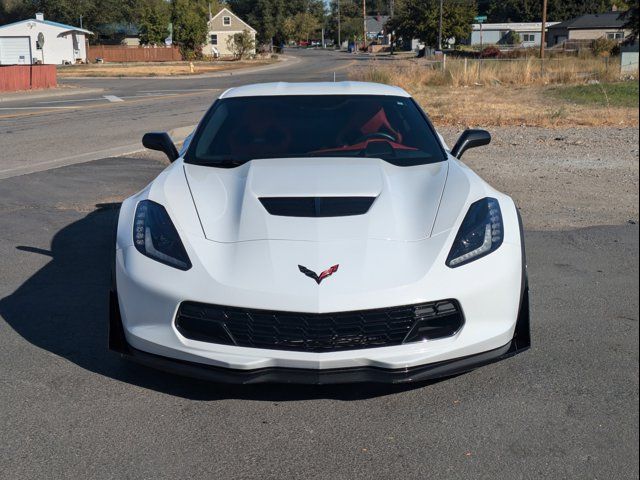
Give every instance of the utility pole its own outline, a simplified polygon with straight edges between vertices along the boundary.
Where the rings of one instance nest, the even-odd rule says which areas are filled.
[[[367,26],[366,5],[366,0],[363,0],[363,50],[366,51],[367,47]]]
[[[81,14],[79,18],[80,23],[80,27],[82,30],[83,26],[83,17]]]
[[[340,0],[337,0],[337,4],[338,26],[338,48],[340,51],[341,47],[341,15]]]
[[[440,0],[439,21],[438,42],[438,50],[442,52],[442,37],[443,17],[443,0]]]
[[[547,0],[543,0],[542,22],[541,31],[541,39],[540,54],[541,60],[544,60],[545,53],[546,35],[546,30],[547,8]]]
[[[390,54],[394,56],[394,40],[395,42],[394,36],[395,30],[392,30],[392,31],[389,36],[390,40]],[[390,0],[390,4],[389,9],[390,19],[393,20],[394,16],[394,0]]]

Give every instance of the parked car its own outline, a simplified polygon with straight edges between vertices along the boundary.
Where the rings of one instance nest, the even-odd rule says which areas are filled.
[[[369,382],[409,382],[454,375],[519,353],[529,348],[529,304],[523,234],[519,215],[512,199],[492,188],[459,160],[467,149],[490,143],[488,131],[466,130],[452,149],[448,147],[415,101],[402,89],[385,85],[346,82],[330,83],[248,85],[227,91],[214,103],[180,153],[166,133],[149,133],[142,140],[147,148],[163,151],[172,163],[143,190],[123,202],[118,220],[111,296],[110,347],[125,356],[165,370],[226,382],[288,382],[311,383]]]

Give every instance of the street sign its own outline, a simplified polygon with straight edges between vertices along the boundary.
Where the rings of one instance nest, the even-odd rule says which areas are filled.
[[[487,16],[476,16],[474,19],[475,22],[478,23],[482,24],[482,23],[486,22],[487,18]]]

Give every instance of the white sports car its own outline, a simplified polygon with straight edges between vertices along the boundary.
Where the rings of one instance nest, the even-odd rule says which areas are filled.
[[[418,381],[457,374],[516,354],[530,347],[528,293],[522,227],[513,199],[493,189],[459,160],[466,149],[490,143],[488,132],[468,129],[450,150],[415,101],[402,89],[383,85],[347,82],[343,83],[265,84],[234,88],[219,96],[180,153],[166,133],[145,134],[143,145],[166,153],[172,163],[149,186],[123,202],[119,216],[111,297],[110,348],[140,362],[169,371],[220,381],[242,383],[267,382],[321,383]]]

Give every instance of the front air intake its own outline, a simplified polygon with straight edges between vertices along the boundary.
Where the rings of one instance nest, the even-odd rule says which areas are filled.
[[[375,200],[375,197],[261,197],[260,201],[269,214],[277,216],[317,218],[328,217],[337,217],[363,215],[367,213]]]
[[[186,338],[211,343],[251,348],[285,350],[305,352],[329,352],[391,346],[451,337],[463,328],[464,318],[460,305],[454,300],[442,301],[369,310],[325,313],[308,313],[251,309],[183,301],[178,310],[175,321],[176,329]]]

